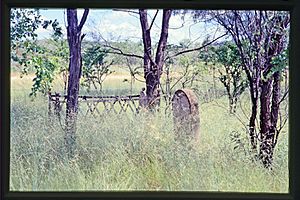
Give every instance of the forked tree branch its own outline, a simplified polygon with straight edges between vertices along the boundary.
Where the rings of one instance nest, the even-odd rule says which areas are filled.
[[[89,14],[89,9],[85,9],[82,17],[79,25],[78,26],[78,31],[81,31],[84,24],[85,24],[87,18],[88,12]]]

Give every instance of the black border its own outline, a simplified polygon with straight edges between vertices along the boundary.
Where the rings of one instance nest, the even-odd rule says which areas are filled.
[[[298,120],[300,120],[300,107],[297,103],[300,99],[300,69],[300,54],[300,3],[296,0],[233,0],[229,1],[225,0],[127,0],[79,0],[75,1],[69,0],[53,0],[49,1],[37,0],[1,0],[1,29],[0,33],[1,37],[1,54],[0,89],[1,99],[0,122],[1,131],[0,133],[1,177],[0,198],[6,200],[13,200],[22,199],[27,200],[36,199],[51,199],[55,200],[66,199],[164,199],[241,199],[250,200],[258,199],[275,200],[279,199],[290,200],[295,200],[300,199],[300,169],[299,165],[300,161],[300,133],[296,133],[300,129]],[[290,62],[290,94],[289,111],[290,109],[289,126],[290,132],[289,145],[289,154],[290,190],[289,194],[259,193],[243,193],[221,192],[152,192],[148,191],[142,192],[41,192],[9,192],[9,173],[10,119],[10,63],[9,54],[10,50],[9,29],[9,9],[12,7],[39,7],[58,8],[65,7],[82,8],[86,7],[93,8],[163,8],[208,9],[258,9],[287,10],[291,11],[291,36],[290,41],[291,45]]]

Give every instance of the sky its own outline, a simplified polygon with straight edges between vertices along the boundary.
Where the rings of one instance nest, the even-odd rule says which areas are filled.
[[[90,11],[86,22],[83,28],[82,32],[86,34],[86,39],[99,39],[100,34],[105,40],[114,41],[120,41],[128,39],[134,41],[141,41],[142,37],[139,18],[137,14],[129,13],[125,11],[121,11],[102,9],[90,9]],[[201,43],[208,35],[216,37],[222,33],[218,32],[216,27],[213,27],[204,23],[195,23],[188,14],[183,21],[180,15],[172,15],[170,19],[169,37],[168,38],[169,44],[178,44],[185,39],[188,39],[192,41]],[[66,26],[67,22],[66,17],[66,9],[44,9],[39,12],[44,20],[52,20],[57,19],[62,26],[64,34],[66,38]],[[160,10],[157,16],[154,24],[151,30],[151,35],[153,42],[158,42],[162,17],[162,10]],[[46,30],[40,27],[37,32],[40,39],[48,38],[52,29]],[[150,21],[157,10],[150,10],[148,20]],[[78,9],[78,20],[80,20],[84,11],[83,9]]]

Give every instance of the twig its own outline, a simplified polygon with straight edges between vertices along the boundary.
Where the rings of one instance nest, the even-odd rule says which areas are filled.
[[[281,102],[284,101],[287,96],[289,92],[289,89],[287,89],[284,94],[280,101],[279,100],[279,104],[283,103]]]
[[[150,25],[149,30],[150,31],[152,27],[156,17],[157,17],[157,15],[159,11],[160,10],[157,10],[154,16]]]
[[[128,13],[139,14],[139,12],[131,10],[119,9],[111,9],[114,11],[127,12]]]
[[[191,52],[200,50],[210,45],[219,39],[227,35],[229,33],[226,33],[209,42],[202,46],[197,48],[189,49],[179,52],[171,56],[166,57],[166,59],[165,60],[175,57],[182,54]]]
[[[108,53],[117,54],[125,56],[134,57],[142,59],[145,57],[138,55],[129,53],[125,53],[120,49],[116,47],[114,47],[108,44],[105,44],[104,47],[107,47],[112,49],[116,51],[113,52],[111,51],[107,52]],[[117,51],[119,52],[114,52]]]

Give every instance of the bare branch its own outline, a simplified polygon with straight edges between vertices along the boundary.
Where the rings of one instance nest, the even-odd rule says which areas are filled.
[[[276,134],[274,139],[275,139],[273,146],[275,147],[277,143],[278,139],[278,136],[284,126],[286,125],[288,118],[287,117],[283,120],[285,121],[281,124],[279,129],[277,131],[276,129]]]
[[[80,23],[78,27],[78,31],[81,31],[83,26],[86,21],[88,13],[89,13],[89,9],[85,9],[82,17]]]
[[[121,51],[119,52],[109,51],[106,53],[121,55],[131,57],[141,58],[141,59],[144,57],[137,55],[133,54],[125,53]]]
[[[140,20],[142,31],[142,35],[144,47],[144,68],[148,70],[150,70],[151,69],[147,69],[150,67],[148,61],[150,61],[152,66],[156,65],[151,56],[151,39],[150,32],[147,15],[147,10],[143,9],[139,9]]]
[[[188,67],[189,66],[185,67],[185,70],[182,76],[178,79],[177,80],[170,88],[170,92],[183,78],[185,78],[188,73]]]
[[[175,57],[182,54],[191,52],[200,50],[210,45],[219,39],[227,35],[228,34],[226,31],[226,33],[209,42],[204,45],[203,46],[191,49],[189,49],[182,51],[170,56],[166,57],[166,59],[165,60]]]
[[[278,104],[281,104],[283,100],[284,101],[288,95],[289,91],[289,89],[287,89],[284,94],[280,100]]]
[[[149,30],[150,31],[156,18],[159,11],[158,8],[154,16],[150,25]]]
[[[106,47],[107,47],[112,49],[116,51],[110,51],[106,53],[108,53],[121,55],[125,56],[138,58],[143,59],[144,57],[142,56],[130,53],[126,53],[124,52],[120,49],[116,47],[111,46],[107,44],[103,46]]]
[[[117,11],[124,12],[131,13],[139,15],[139,12],[137,11],[132,10],[120,9],[112,9],[113,11]]]
[[[129,69],[129,71],[131,75],[131,76],[133,79],[138,81],[141,82],[145,83],[145,81],[137,78],[135,73],[133,72],[138,68],[132,69],[130,62],[129,64],[129,60],[127,56],[126,61],[127,59],[127,65]],[[142,66],[141,68],[143,68]]]
[[[67,29],[66,16],[66,9],[64,9],[64,24],[66,29]]]

